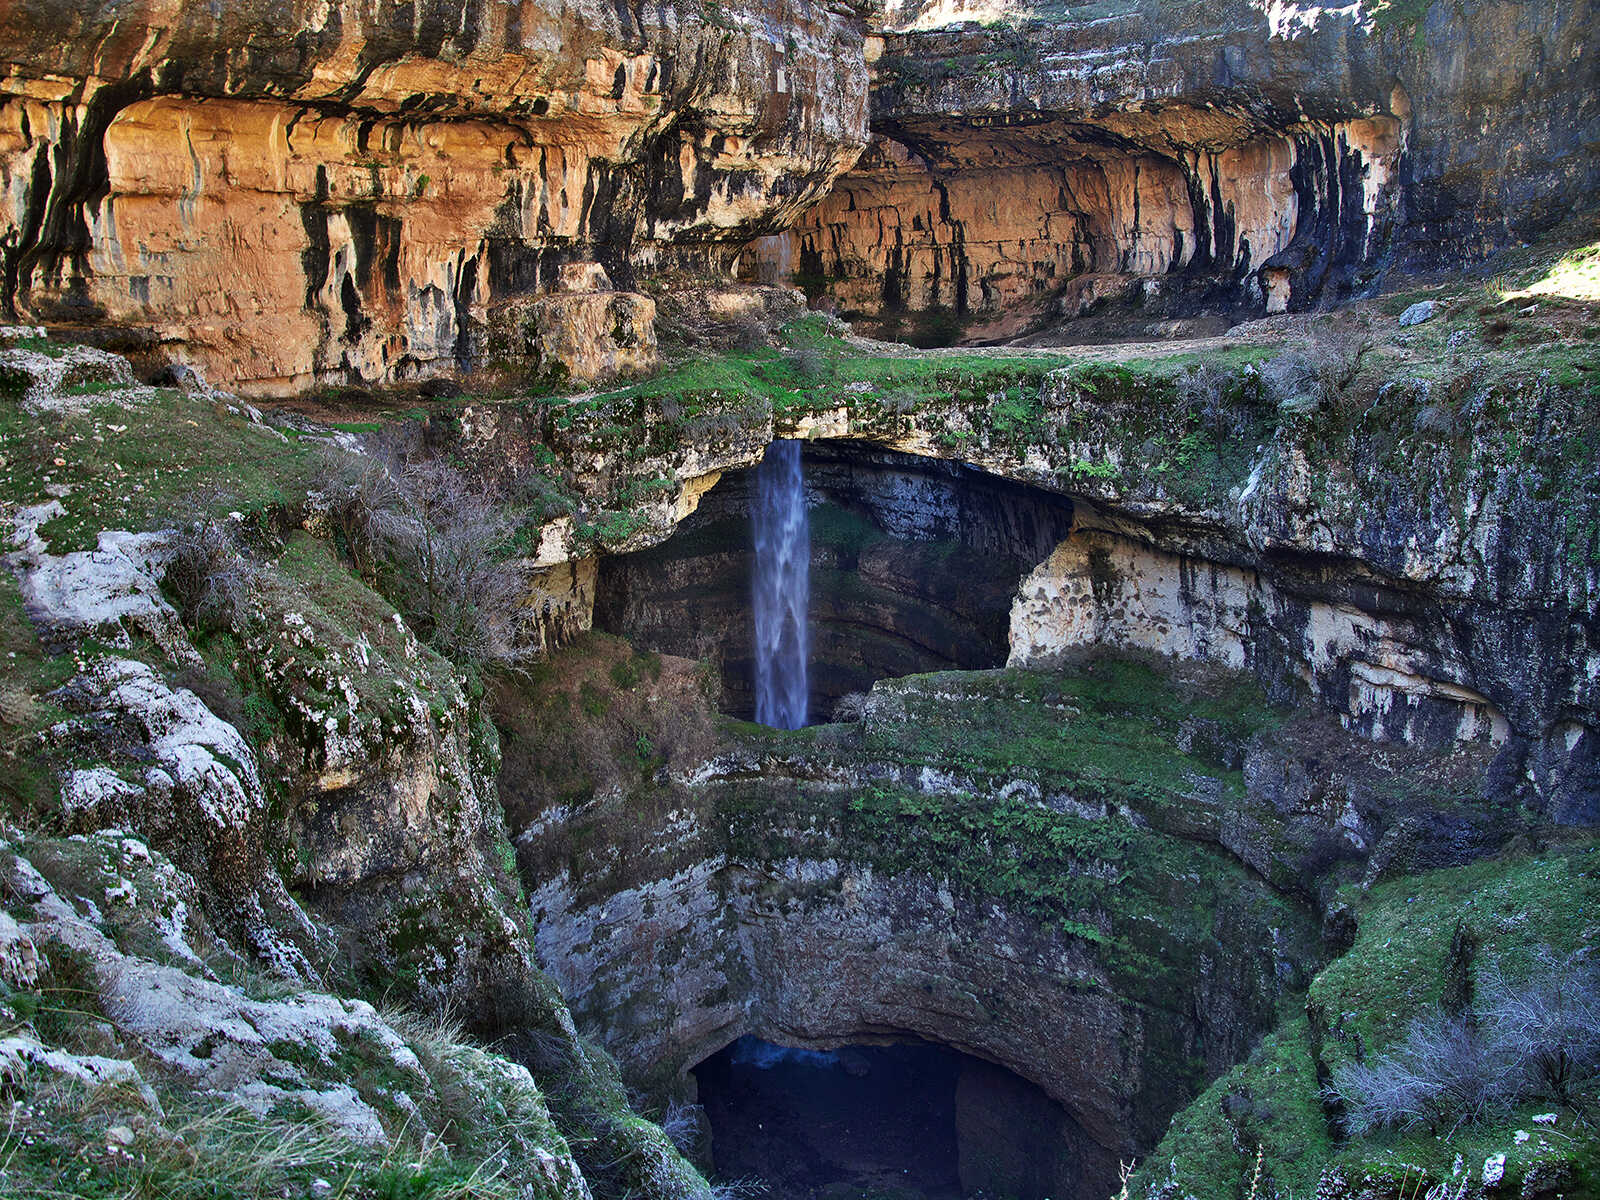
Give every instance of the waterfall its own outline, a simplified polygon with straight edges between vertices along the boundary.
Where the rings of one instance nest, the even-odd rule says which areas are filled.
[[[806,725],[808,704],[808,669],[809,531],[804,497],[800,442],[780,439],[770,444],[756,473],[757,493],[753,517],[755,552],[754,596],[756,721],[776,728],[795,729]]]

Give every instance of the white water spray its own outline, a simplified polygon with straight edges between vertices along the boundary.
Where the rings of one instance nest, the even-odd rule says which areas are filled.
[[[753,517],[755,552],[754,594],[756,721],[779,729],[797,729],[806,725],[808,704],[808,668],[809,530],[804,498],[800,442],[780,439],[770,444],[756,473],[757,493]]]

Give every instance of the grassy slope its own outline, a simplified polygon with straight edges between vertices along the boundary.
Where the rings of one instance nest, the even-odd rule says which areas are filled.
[[[1503,1151],[1513,1187],[1535,1163],[1572,1162],[1581,1185],[1566,1195],[1592,1194],[1600,1185],[1600,1137],[1573,1112],[1562,1111],[1555,1129],[1541,1131],[1530,1115],[1555,1108],[1549,1101],[1530,1103],[1482,1124],[1371,1137],[1342,1145],[1331,1135],[1320,1104],[1307,1012],[1294,1005],[1249,1060],[1221,1077],[1174,1120],[1169,1133],[1136,1174],[1136,1196],[1172,1177],[1196,1200],[1236,1200],[1248,1187],[1259,1147],[1263,1177],[1281,1195],[1310,1196],[1320,1175],[1331,1168],[1352,1177],[1374,1176],[1374,1196],[1419,1194],[1450,1177],[1458,1154],[1470,1165]],[[1447,957],[1458,919],[1466,921],[1481,939],[1479,962],[1499,960],[1513,978],[1528,967],[1533,949],[1544,943],[1564,953],[1600,941],[1600,854],[1593,839],[1579,838],[1570,846],[1391,880],[1350,896],[1360,917],[1355,945],[1316,976],[1305,999],[1328,1014],[1334,1033],[1323,1041],[1330,1068],[1350,1055],[1358,1037],[1370,1054],[1402,1037],[1412,1020],[1440,1000]],[[1519,1146],[1513,1135],[1518,1128],[1538,1134]]]
[[[53,747],[39,735],[65,714],[48,697],[88,658],[104,651],[146,661],[176,685],[191,687],[265,753],[269,791],[273,791],[272,751],[294,754],[308,732],[284,698],[290,695],[349,733],[355,723],[384,725],[394,706],[420,702],[436,721],[465,685],[452,665],[396,627],[393,606],[354,573],[330,541],[297,532],[281,540],[265,532],[304,502],[325,453],[318,440],[267,428],[222,404],[169,391],[124,406],[113,389],[96,389],[82,413],[35,415],[0,397],[0,504],[34,504],[65,485],[64,514],[41,527],[54,552],[91,548],[101,528],[151,528],[240,511],[263,559],[256,600],[266,614],[300,613],[311,636],[297,645],[275,646],[273,629],[195,632],[206,666],[180,670],[139,637],[117,648],[88,643],[55,653],[40,643],[10,571],[0,571],[0,819],[28,828],[26,851],[54,861],[81,844],[61,836],[58,771],[73,762],[73,747]],[[32,1081],[16,1123],[0,1132],[0,1192],[21,1197],[200,1197],[302,1195],[317,1176],[333,1181],[335,1195],[415,1200],[535,1194],[558,1200],[531,1150],[509,1167],[497,1156],[508,1144],[498,1123],[515,1122],[521,1145],[563,1152],[564,1131],[604,1195],[637,1191],[647,1178],[692,1190],[698,1183],[655,1128],[633,1114],[612,1062],[557,1035],[538,1042],[539,1078],[561,1108],[554,1127],[538,1095],[505,1084],[503,1059],[419,1026],[411,1039],[436,1089],[418,1117],[394,1103],[393,1087],[416,1092],[416,1081],[387,1078],[384,1063],[355,1046],[336,1061],[295,1060],[329,1085],[353,1084],[384,1116],[393,1145],[364,1151],[327,1132],[306,1112],[282,1106],[261,1118],[182,1091],[147,1063],[180,1144],[147,1127],[137,1100]],[[122,1055],[127,1049],[97,1041],[95,1001],[81,978],[55,977],[72,966],[70,954],[53,945],[46,950],[57,970],[34,989],[0,989],[0,1037],[28,1029],[67,1049]],[[409,926],[409,942],[391,947],[400,968],[373,988],[355,962],[324,963],[329,984],[344,994],[401,997],[417,963],[431,967],[481,912],[453,913],[436,904]],[[106,1143],[106,1129],[122,1123],[137,1130],[132,1157]],[[565,1007],[551,988],[536,999],[552,1014]],[[275,845],[277,860],[292,865],[295,848]],[[425,1145],[422,1136],[434,1127],[444,1136]],[[515,887],[514,862],[502,883]]]

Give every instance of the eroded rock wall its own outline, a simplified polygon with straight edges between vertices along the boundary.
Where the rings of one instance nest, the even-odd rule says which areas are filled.
[[[1127,4],[1095,19],[966,24],[941,5],[898,6],[874,71],[871,149],[793,229],[762,242],[745,266],[751,274],[794,279],[818,301],[925,344],[1008,337],[1054,319],[1078,317],[1110,298],[1127,302],[1155,318],[1205,310],[1276,311],[1340,299],[1367,286],[1392,264],[1433,267],[1470,259],[1550,225],[1589,200],[1600,177],[1593,145],[1597,120],[1594,11],[1587,0],[1538,7],[1492,2],[1428,8],[1419,25],[1374,18],[1360,6],[1279,6],[1236,0],[1209,6]]]
[[[884,786],[939,796],[975,783],[932,768],[848,762],[825,751],[772,756],[734,752],[674,775],[672,786],[605,794],[546,809],[524,825],[516,839],[538,931],[537,946],[583,1027],[600,1032],[630,1078],[659,1091],[682,1091],[689,1067],[746,1033],[789,1045],[825,1048],[875,1036],[918,1035],[1002,1064],[1064,1105],[1071,1119],[1056,1151],[1071,1163],[1085,1197],[1110,1191],[1118,1159],[1159,1135],[1181,1092],[1243,1051],[1269,1017],[1275,997],[1311,950],[1312,921],[1241,875],[1207,876],[1194,922],[1157,919],[1125,933],[1167,965],[1161,974],[1130,985],[1131,961],[1019,906],[962,886],[939,869],[897,868],[875,858],[883,850],[848,833],[851,798]],[[1147,870],[1139,890],[1193,899],[1194,877],[1167,877],[1165,866]],[[1087,909],[1082,919],[1103,924],[1106,914]],[[1208,1004],[1192,1003],[1193,989],[1205,991]],[[1276,936],[1256,923],[1276,921]]]
[[[877,679],[941,669],[994,667],[1004,662],[1011,602],[1018,582],[1070,528],[1070,503],[957,465],[847,443],[808,443],[803,458],[811,531],[808,669],[813,720],[826,719],[841,695],[864,691]],[[753,711],[753,628],[751,612],[753,482],[749,472],[726,472],[666,543],[634,554],[601,560],[593,619],[599,628],[625,636],[637,646],[717,664],[723,681],[723,711],[747,718]]]
[[[1401,595],[1373,586],[1364,596],[1343,587],[1305,588],[1303,580],[1283,579],[1274,572],[1190,558],[1090,527],[1063,542],[1021,585],[1012,611],[1010,664],[1022,667],[1099,645],[1146,650],[1174,657],[1205,660],[1303,686],[1354,730],[1376,739],[1440,745],[1481,739],[1496,747],[1504,743],[1510,731],[1504,712],[1470,684],[1475,677],[1470,644],[1455,635],[1449,624],[1417,611]]]
[[[533,353],[484,334],[507,298],[557,290],[563,265],[599,261],[626,287],[638,266],[688,257],[715,263],[720,247],[781,226],[821,194],[862,147],[866,104],[860,17],[844,4],[553,7],[531,0],[509,5],[435,0],[419,6],[296,3],[285,10],[249,4],[220,11],[174,2],[130,18],[118,5],[35,3],[12,7],[0,21],[8,73],[0,93],[0,224],[5,230],[3,303],[36,318],[151,323],[171,351],[230,383],[262,392],[294,391],[322,381],[375,380],[500,365],[584,374],[585,360]]]

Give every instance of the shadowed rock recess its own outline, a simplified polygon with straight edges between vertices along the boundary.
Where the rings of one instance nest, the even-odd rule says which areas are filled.
[[[811,712],[821,719],[831,714],[841,695],[866,691],[875,680],[947,668],[995,667],[1005,664],[1011,604],[1021,577],[1065,536],[1071,524],[1071,504],[1063,498],[1034,493],[958,464],[822,441],[806,445],[804,467],[811,518]],[[723,710],[747,718],[752,714],[751,534],[752,472],[726,473],[668,540],[652,550],[602,560],[596,587],[595,624],[644,648],[717,663],[723,686]]]
[[[1593,0],[874,0],[280,0],[19,0],[0,9],[0,794],[0,1196],[138,1200],[1576,1200],[1600,1196],[1600,30]],[[762,717],[788,730],[757,723],[754,595],[764,464],[787,569],[766,574],[787,615],[805,592],[805,683]]]

